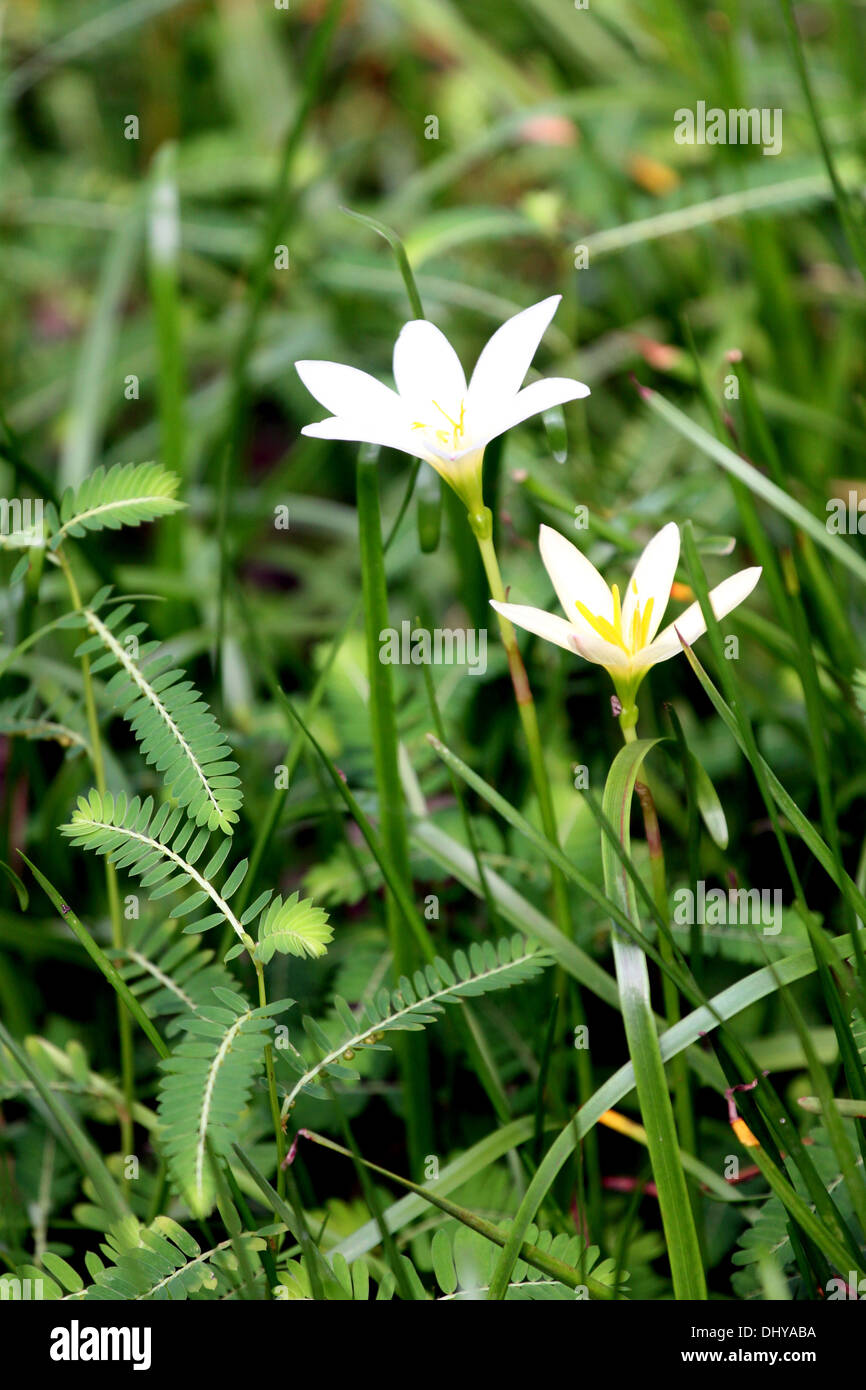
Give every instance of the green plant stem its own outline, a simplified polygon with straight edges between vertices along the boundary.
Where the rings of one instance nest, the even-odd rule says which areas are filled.
[[[548,775],[544,759],[536,708],[513,625],[502,614],[497,614],[502,639],[506,652],[518,710],[527,744],[533,781],[545,834],[559,848],[559,843]],[[492,515],[487,507],[469,515],[469,522],[477,541],[491,596],[496,602],[506,602],[506,596],[492,535]],[[557,869],[552,869],[552,875],[557,923],[567,936],[572,936],[569,904],[564,879]]]
[[[133,1109],[135,1098],[134,1059],[131,1018],[118,997],[117,1006],[118,1028],[121,1059],[121,1072],[125,1113],[121,1113],[121,1147],[124,1155],[132,1155],[134,1142]],[[107,791],[105,769],[93,683],[88,655],[83,655],[80,659],[90,746],[89,750],[98,792],[103,799]],[[111,924],[112,944],[115,950],[123,950],[125,944],[116,868],[105,858],[105,877]],[[64,574],[74,608],[79,612],[83,612],[83,605],[74,573],[62,546],[56,554]]]
[[[277,1153],[277,1190],[281,1198],[285,1193],[285,1172],[283,1166],[283,1160],[285,1156],[285,1137],[283,1131],[273,1058],[273,1052],[270,1042],[265,1046],[265,1059],[270,1107],[275,1137]],[[263,1008],[267,1006],[267,998],[263,964],[253,956],[253,963],[257,974],[259,1006]]]

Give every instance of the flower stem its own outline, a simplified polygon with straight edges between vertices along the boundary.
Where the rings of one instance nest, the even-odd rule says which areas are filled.
[[[545,835],[556,848],[561,849],[535,704],[513,625],[501,614],[497,613],[502,641],[506,651],[517,707],[528,749],[532,778]],[[468,513],[469,524],[477,541],[491,597],[498,602],[506,602],[506,595],[492,534],[492,514],[486,506]],[[573,1005],[572,1018],[580,1024],[586,1022],[581,990],[574,981],[570,993],[566,986],[564,971],[559,966],[554,974],[553,989],[559,999],[558,1026],[565,1025],[569,994]],[[568,938],[573,938],[573,927],[566,881],[559,869],[551,865],[554,917],[560,931]],[[593,1074],[589,1050],[584,1048],[575,1051],[579,1099],[582,1103],[593,1094]],[[598,1212],[600,1199],[600,1172],[594,1134],[586,1147],[587,1168],[591,1181],[591,1211]]]
[[[518,710],[527,744],[533,781],[545,833],[550,841],[560,848],[548,776],[544,759],[536,708],[513,625],[502,614],[497,614],[502,639],[506,652]],[[469,522],[477,541],[488,582],[491,597],[498,602],[507,601],[492,535],[492,513],[485,507],[478,511],[469,513]],[[552,875],[557,924],[566,935],[572,936],[570,911],[565,881],[559,870],[553,868]]]
[[[121,1112],[121,1148],[124,1156],[132,1156],[134,1136],[132,1115],[135,1096],[133,1043],[131,1018],[118,997],[117,1004],[122,1083],[125,1113]],[[91,761],[98,792],[103,799],[107,790],[105,769],[93,683],[88,655],[80,657],[86,716],[88,725]],[[117,876],[114,865],[105,859],[106,888],[111,922],[112,944],[115,950],[122,950],[125,944]],[[63,548],[59,547],[56,554],[64,574],[74,608],[80,612],[84,609],[74,573]]]

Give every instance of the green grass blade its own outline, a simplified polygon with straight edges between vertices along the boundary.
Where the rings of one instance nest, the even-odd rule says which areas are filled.
[[[755,494],[809,535],[837,561],[844,566],[862,583],[866,583],[866,560],[836,535],[827,531],[826,526],[800,503],[766,477],[754,466],[716,439],[658,393],[646,387],[640,387],[642,397],[652,411],[672,427],[675,431],[741,481]]]
[[[378,463],[361,449],[357,466],[357,497],[372,745],[378,796],[381,839],[394,872],[407,891],[410,886],[409,856],[402,786],[399,771],[399,749],[391,667],[380,659],[381,633],[390,627],[379,499]],[[427,1041],[421,1034],[402,1039],[396,1049],[403,1083],[412,1172],[422,1172],[424,1156],[432,1150],[432,1121]],[[396,976],[410,976],[421,960],[398,904],[389,892],[386,899],[388,928]]]

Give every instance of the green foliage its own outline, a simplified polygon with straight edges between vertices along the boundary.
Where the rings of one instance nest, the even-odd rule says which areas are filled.
[[[498,1251],[491,1242],[475,1231],[455,1224],[452,1229],[440,1228],[434,1235],[431,1248],[434,1274],[444,1302],[486,1298]],[[530,1224],[525,1238],[528,1243],[573,1269],[581,1281],[591,1274],[594,1281],[617,1290],[620,1296],[624,1296],[627,1278],[623,1271],[618,1281],[614,1259],[601,1259],[599,1246],[587,1246],[580,1235],[557,1234]],[[510,1301],[575,1301],[576,1290],[518,1259],[505,1298]],[[508,1222],[499,1227],[505,1235],[509,1228]]]
[[[143,921],[131,933],[118,963],[121,975],[132,991],[142,1002],[148,1015],[153,1019],[167,1020],[163,1030],[166,1038],[176,1034],[182,1026],[182,1016],[188,1013],[199,1015],[204,1007],[212,1005],[214,988],[231,989],[234,980],[225,967],[215,960],[213,951],[200,949],[195,941],[169,922],[158,921],[154,923]]]
[[[75,489],[67,488],[62,497],[59,512],[50,503],[47,509],[47,519],[52,532],[50,546],[55,550],[67,536],[79,538],[89,531],[116,530],[124,526],[134,527],[177,511],[185,505],[175,497],[180,480],[160,465],[153,463],[130,464],[98,467]]]
[[[227,1155],[254,1083],[263,1070],[263,1049],[272,1029],[271,1018],[285,1010],[292,1001],[283,1000],[252,1010],[243,998],[231,990],[217,988],[212,992],[218,1002],[202,1008],[193,1016],[183,1018],[181,1025],[187,1036],[175,1048],[171,1056],[163,1062],[159,1094],[160,1138],[176,1188],[195,1217],[208,1216],[215,1201],[215,1182],[211,1164]]]
[[[0,704],[0,734],[10,738],[19,737],[27,739],[53,741],[65,748],[79,750],[87,748],[87,741],[82,732],[50,717],[44,712],[37,716],[31,716],[24,712],[33,701],[28,694],[15,700],[5,701]]]
[[[64,1260],[47,1252],[44,1258],[44,1272],[31,1267],[18,1273],[43,1280],[43,1296],[51,1301],[70,1296],[92,1301],[182,1301],[190,1298],[207,1300],[229,1296],[241,1282],[238,1262],[228,1239],[207,1250],[180,1224],[164,1214],[146,1226],[132,1217],[113,1226],[107,1231],[99,1253],[91,1250],[85,1258],[89,1283]],[[239,1240],[251,1255],[265,1248],[265,1240],[246,1232]]]
[[[746,1299],[756,1297],[762,1289],[759,1267],[763,1261],[773,1264],[789,1283],[792,1296],[796,1295],[800,1280],[795,1251],[792,1246],[790,1220],[779,1197],[771,1195],[762,1204],[756,1219],[738,1236],[738,1248],[731,1256],[733,1264],[739,1268],[732,1278],[732,1286],[739,1297]],[[821,1182],[837,1203],[844,1220],[850,1223],[855,1218],[836,1156],[824,1129],[819,1127],[811,1131],[809,1152]],[[793,1184],[800,1196],[809,1199],[801,1175],[794,1173]],[[848,1269],[836,1271],[843,1277],[848,1277]],[[846,1127],[853,1135],[853,1128],[846,1123]],[[860,1157],[858,1164],[862,1171],[863,1161]]]
[[[518,935],[500,940],[497,944],[472,942],[468,952],[456,951],[451,966],[439,956],[411,979],[400,977],[397,990],[379,989],[374,999],[354,1012],[340,995],[333,996],[333,1007],[347,1033],[336,1048],[314,1019],[304,1016],[304,1029],[320,1055],[314,1066],[306,1069],[299,1053],[286,1049],[278,1052],[279,1061],[297,1078],[287,1095],[284,1113],[302,1092],[325,1099],[329,1092],[314,1080],[322,1072],[338,1080],[355,1079],[358,1072],[344,1064],[351,1062],[358,1046],[369,1052],[388,1049],[387,1034],[400,1031],[419,1031],[434,1022],[444,1011],[444,1006],[531,980],[552,961],[550,956],[535,944]]]
[[[98,615],[98,601],[85,610],[84,618],[92,635],[77,648],[76,657],[104,653],[90,663],[94,675],[116,665],[120,667],[107,684],[106,695],[131,726],[146,759],[162,773],[169,794],[197,824],[232,834],[242,800],[236,762],[231,759],[231,750],[206,702],[158,641],[138,643],[146,624],[136,622],[121,635],[118,631],[133,605],[123,603],[104,617]],[[105,598],[105,590],[96,599]]]
[[[243,938],[243,927],[264,905],[260,897],[239,921],[227,902],[243,881],[247,867],[246,859],[233,868],[218,893],[211,880],[226,860],[232,841],[224,839],[200,871],[195,867],[209,844],[209,832],[184,819],[182,811],[164,802],[155,812],[153,798],[127,800],[126,794],[100,796],[96,789],[80,799],[70,821],[59,828],[73,843],[106,857],[110,862],[139,878],[153,901],[182,890],[194,889],[193,895],[172,910],[171,917],[185,917],[209,902],[217,909],[183,929],[188,932],[202,932],[225,920]]]
[[[300,895],[297,891],[284,901],[279,895],[272,899],[259,921],[257,956],[265,964],[272,959],[275,952],[302,957],[318,958],[325,954],[329,943],[333,938],[333,929],[328,922],[328,914],[314,905],[311,899],[300,900]]]

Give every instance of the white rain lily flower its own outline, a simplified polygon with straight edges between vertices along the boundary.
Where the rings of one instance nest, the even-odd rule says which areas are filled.
[[[699,602],[695,602],[659,633],[660,625],[669,601],[680,552],[680,536],[677,524],[669,523],[647,544],[634,569],[623,600],[616,584],[609,586],[578,548],[551,527],[541,525],[539,542],[541,555],[567,619],[533,607],[492,601],[492,606],[510,622],[608,669],[622,703],[624,724],[635,722],[634,696],[644,675],[654,665],[667,660],[682,650],[682,641],[690,645],[707,630]],[[709,593],[712,610],[720,620],[750,595],[761,574],[761,567],[750,567],[730,576]]]
[[[482,509],[481,468],[485,446],[513,426],[556,405],[587,396],[590,388],[574,379],[546,378],[520,388],[561,296],[553,296],[513,316],[493,334],[479,356],[469,384],[453,347],[435,324],[422,319],[406,322],[396,341],[393,358],[394,391],[363,371],[328,361],[301,360],[294,365],[311,394],[332,413],[329,419],[304,427],[302,434],[319,438],[369,443],[397,449],[430,463],[459,494],[471,512]]]

